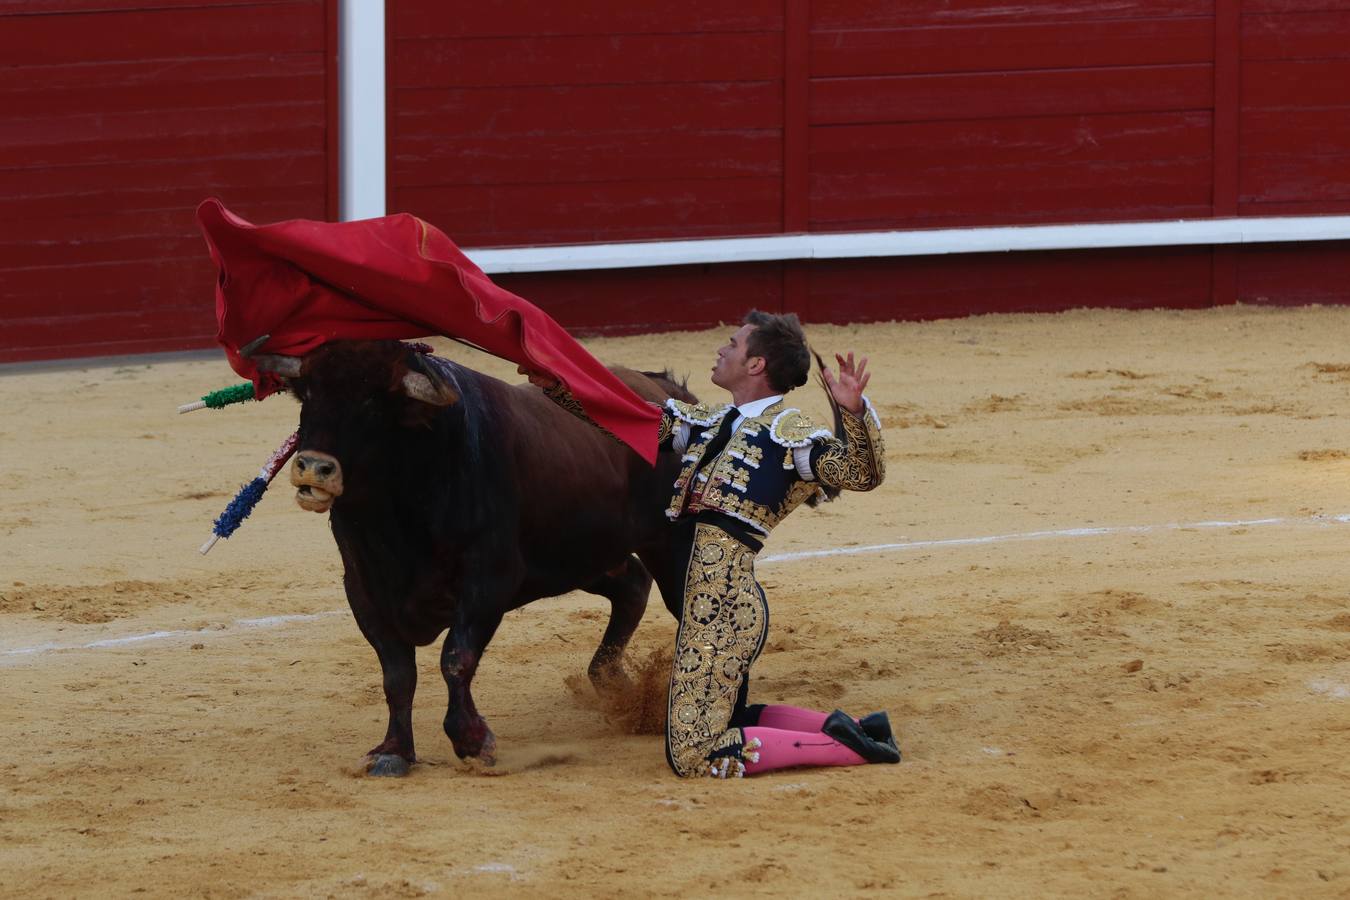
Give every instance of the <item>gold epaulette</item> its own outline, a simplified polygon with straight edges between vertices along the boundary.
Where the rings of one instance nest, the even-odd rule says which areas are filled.
[[[729,404],[716,407],[711,407],[706,404],[690,404],[670,398],[666,402],[666,406],[676,418],[692,425],[707,427],[719,424],[726,414],[735,408]]]
[[[805,447],[815,440],[834,436],[831,431],[818,425],[798,409],[790,408],[782,411],[771,422],[769,430],[771,439],[779,445],[790,448]]]

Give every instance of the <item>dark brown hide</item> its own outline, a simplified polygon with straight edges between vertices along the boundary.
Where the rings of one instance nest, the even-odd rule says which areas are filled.
[[[380,659],[390,718],[385,740],[370,752],[376,771],[400,775],[415,758],[410,714],[416,678],[413,648],[433,642],[448,629],[440,664],[450,692],[444,727],[460,757],[493,758],[495,738],[475,708],[469,686],[481,656],[505,613],[537,599],[583,588],[611,600],[611,619],[589,669],[594,680],[623,677],[618,658],[644,612],[651,581],[647,566],[663,568],[668,525],[662,512],[679,460],[667,452],[653,469],[625,446],[556,406],[532,385],[512,385],[444,360],[418,357],[398,342],[333,342],[311,353],[289,387],[302,404],[297,466],[303,458],[316,468],[333,459],[339,468],[329,483],[293,470],[292,481],[331,496],[330,521],[344,564],[344,583],[353,615]],[[614,370],[647,400],[690,395],[666,375]],[[437,403],[409,397],[405,385],[409,372],[429,374]],[[336,482],[341,492],[322,489]]]

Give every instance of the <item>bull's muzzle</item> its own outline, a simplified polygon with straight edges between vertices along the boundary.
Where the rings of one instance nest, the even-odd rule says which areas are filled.
[[[336,498],[343,493],[343,482],[341,466],[336,458],[326,453],[306,450],[297,454],[291,466],[290,481],[297,488],[296,501],[301,508],[316,512],[327,512]]]

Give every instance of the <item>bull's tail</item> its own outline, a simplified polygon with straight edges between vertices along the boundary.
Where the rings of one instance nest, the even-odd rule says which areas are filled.
[[[821,356],[812,347],[811,352],[817,363],[816,380],[824,392],[831,408],[833,419],[833,429],[835,434],[840,441],[847,443],[848,437],[843,425],[843,412],[839,404],[830,391],[823,375],[825,365]],[[842,493],[839,488],[821,485],[819,490],[806,501],[811,506],[817,506],[821,502],[834,501]]]

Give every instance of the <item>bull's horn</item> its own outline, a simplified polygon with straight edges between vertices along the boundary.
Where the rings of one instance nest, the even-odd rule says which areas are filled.
[[[249,358],[267,342],[270,338],[270,334],[264,334],[245,344],[239,351],[240,357]]]
[[[251,359],[259,371],[278,375],[289,378],[299,377],[303,372],[304,360],[299,357],[287,356],[275,354],[261,354]]]
[[[404,375],[402,382],[406,394],[411,398],[436,406],[448,406],[456,403],[461,399],[458,391],[434,363],[429,363],[424,355],[414,353],[408,360],[409,371]]]
[[[402,385],[407,396],[418,401],[438,406],[449,406],[459,401],[459,395],[450,386],[443,383],[439,384],[434,383],[427,375],[420,372],[408,372],[403,376]]]

